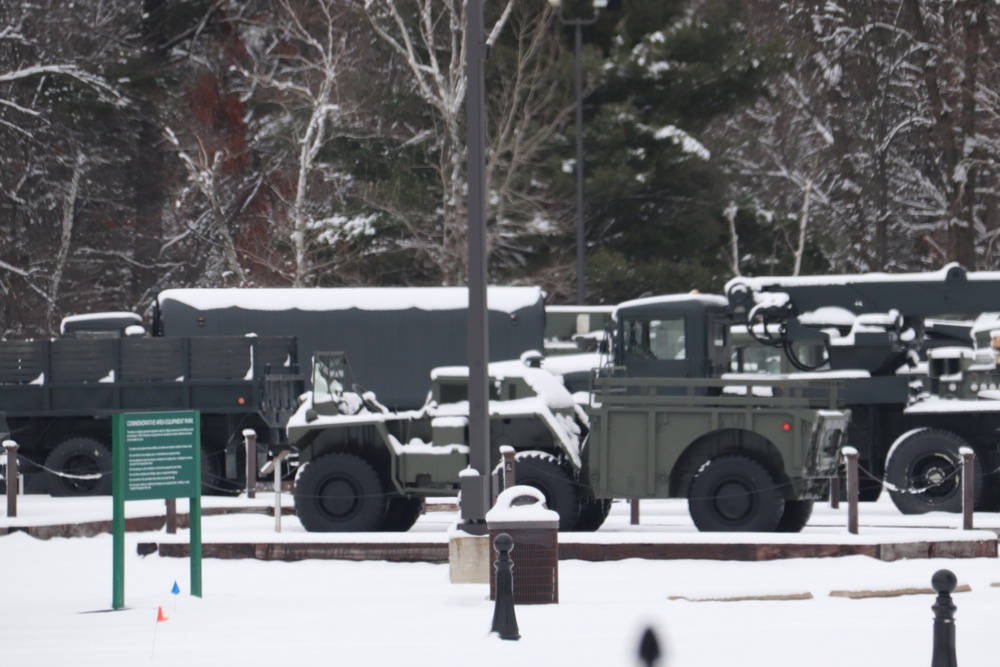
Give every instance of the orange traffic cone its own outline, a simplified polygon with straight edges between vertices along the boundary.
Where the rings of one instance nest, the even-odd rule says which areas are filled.
[[[158,611],[157,622],[161,622],[166,621],[169,619],[164,614],[162,607],[158,607]]]

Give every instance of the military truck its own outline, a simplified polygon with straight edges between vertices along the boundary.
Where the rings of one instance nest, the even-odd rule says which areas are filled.
[[[844,378],[844,398],[852,416],[849,440],[858,451],[865,476],[861,489],[868,500],[876,497],[884,482],[897,508],[905,514],[961,510],[960,448],[967,446],[976,453],[974,483],[977,510],[1000,510],[1000,440],[1000,401],[996,401],[998,338],[991,337],[989,323],[977,324],[978,350],[968,324],[935,322],[932,318],[950,317],[971,320],[983,312],[1000,310],[1000,272],[969,272],[955,263],[935,272],[911,274],[867,274],[834,276],[737,278],[726,285],[730,316],[761,344],[780,351],[801,372]],[[801,359],[795,352],[803,345],[823,351],[812,360]]]
[[[897,507],[904,513],[961,510],[959,448],[968,445],[976,452],[975,473],[976,509],[1000,509],[1000,458],[995,434],[1000,428],[1000,376],[997,372],[1000,326],[995,316],[978,316],[974,329],[969,323],[978,313],[1000,309],[1000,273],[966,271],[956,264],[939,271],[921,274],[870,274],[837,276],[736,278],[728,283],[726,297],[690,294],[643,298],[618,305],[611,329],[610,363],[624,367],[631,377],[672,378],[738,378],[743,373],[760,373],[777,378],[837,379],[845,385],[841,396],[852,417],[847,440],[861,453],[861,500],[876,500],[885,483]]]
[[[347,349],[366,382],[394,409],[418,408],[426,400],[426,375],[434,367],[465,361],[467,290],[459,288],[342,288],[310,289],[176,289],[161,291],[154,304],[148,330],[139,314],[128,312],[89,313],[64,318],[57,340],[0,341],[0,415],[6,413],[9,435],[19,443],[28,492],[68,495],[107,493],[111,483],[103,472],[110,469],[110,415],[125,410],[196,409],[202,411],[205,491],[232,491],[245,478],[241,431],[249,427],[258,432],[259,458],[284,444],[284,421],[297,404],[297,396],[306,389],[313,349]],[[490,287],[489,321],[494,359],[516,357],[525,351],[542,349],[545,317],[542,291],[533,287]]]
[[[604,522],[613,498],[688,498],[692,518],[700,530],[800,531],[810,516],[813,501],[826,495],[830,477],[836,475],[848,415],[838,410],[837,383],[782,382],[782,396],[775,396],[773,381],[756,378],[738,381],[623,378],[620,368],[608,368],[595,377],[593,401],[583,410],[557,377],[535,366],[537,359],[490,364],[490,460],[500,462],[500,446],[512,446],[516,453],[516,481],[542,490],[548,507],[560,515],[560,530],[595,530]],[[295,507],[301,523],[309,531],[407,530],[417,520],[425,497],[455,495],[469,463],[467,368],[455,367],[434,370],[429,401],[419,410],[394,413],[380,404],[375,395],[352,383],[343,354],[315,354],[312,395],[288,422],[288,436],[301,464],[295,482]]]
[[[171,289],[160,292],[154,305],[152,335],[166,337],[192,337],[225,335],[296,336],[306,384],[310,381],[308,366],[315,351],[337,350],[346,352],[359,379],[386,405],[398,411],[421,408],[427,396],[427,376],[433,368],[466,363],[468,289],[453,287],[365,288],[339,288]],[[487,294],[491,360],[515,359],[528,350],[543,350],[546,317],[543,291],[536,287],[490,287]]]

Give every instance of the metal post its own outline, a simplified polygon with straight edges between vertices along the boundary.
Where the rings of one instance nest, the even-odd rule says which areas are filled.
[[[548,0],[553,4],[559,4],[559,19],[562,24],[574,27],[575,86],[576,106],[575,122],[576,128],[576,246],[576,303],[583,305],[586,301],[585,252],[584,196],[584,143],[583,114],[583,80],[582,27],[596,23],[598,16],[598,9],[607,5],[607,0],[593,2],[593,15],[589,18],[565,18],[563,11],[563,3],[558,0]]]
[[[495,563],[496,598],[491,632],[496,632],[501,639],[516,640],[520,638],[515,612],[513,588],[513,563],[510,554],[515,542],[508,533],[501,533],[494,539],[494,548],[498,554]]]
[[[257,438],[255,431],[251,429],[247,429],[242,432],[245,441],[246,455],[246,477],[247,499],[255,499],[257,471],[257,448],[256,444]]]
[[[503,486],[504,490],[508,489],[516,484],[515,451],[513,447],[505,445],[500,447],[500,452],[503,457]]]
[[[973,530],[974,490],[974,473],[975,453],[971,448],[963,446],[959,450],[963,460],[962,467],[962,490],[963,530]]]
[[[471,470],[461,477],[462,511],[462,528],[470,533],[486,534],[485,511],[491,504],[489,466],[488,363],[489,354],[487,294],[487,252],[485,227],[486,211],[484,55],[483,0],[468,0],[466,33],[467,73],[467,105],[468,243],[468,281],[469,303],[468,313],[469,419],[469,462]]]
[[[847,461],[847,483],[848,505],[848,531],[852,534],[858,534],[858,502],[859,498],[858,477],[858,462],[859,454],[857,450],[852,447],[844,447],[842,452]]]
[[[575,83],[576,105],[576,239],[576,299],[578,304],[583,305],[586,301],[585,264],[584,190],[584,153],[583,130],[583,77],[582,54],[582,30],[583,22],[576,20],[575,25]]]
[[[17,443],[11,440],[7,440],[3,443],[6,453],[6,466],[5,475],[7,506],[7,516],[12,518],[17,516],[17,499],[19,475],[17,453],[18,447]]]
[[[639,656],[643,664],[648,667],[652,667],[658,663],[661,656],[661,651],[658,640],[655,633],[650,626],[644,632],[640,642],[639,652]]]
[[[932,578],[932,587],[939,594],[931,608],[934,614],[933,635],[933,650],[931,667],[957,667],[954,615],[957,608],[952,601],[951,593],[957,588],[957,577],[949,570],[943,569],[936,572]]]
[[[280,533],[281,529],[282,506],[281,497],[282,490],[281,485],[281,461],[291,453],[290,449],[279,452],[272,462],[273,464],[275,498],[274,502],[275,522],[275,532]]]
[[[839,509],[840,497],[840,477],[833,477],[830,482],[830,505],[832,509]]]
[[[640,500],[637,498],[633,499],[630,499],[629,503],[630,505],[630,525],[639,525],[640,521]]]
[[[166,517],[165,516],[166,530],[166,534],[176,534],[177,530],[177,519],[176,498],[165,499]]]

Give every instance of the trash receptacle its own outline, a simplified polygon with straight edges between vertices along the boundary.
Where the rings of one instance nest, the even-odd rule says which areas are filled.
[[[495,558],[494,541],[500,533],[507,533],[513,538],[514,544],[511,556],[513,563],[513,595],[515,604],[539,604],[558,603],[558,535],[559,515],[545,507],[544,495],[534,487],[519,485],[504,490],[498,497],[495,505],[486,515],[491,555]],[[494,600],[496,596],[496,572],[491,562],[490,573],[490,599]]]

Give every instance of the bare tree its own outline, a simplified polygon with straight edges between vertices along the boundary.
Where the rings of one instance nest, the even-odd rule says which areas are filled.
[[[400,209],[402,223],[425,239],[422,243],[429,259],[438,269],[442,283],[451,284],[464,281],[467,270],[465,223],[466,219],[464,170],[466,151],[463,120],[467,83],[465,44],[466,4],[460,0],[358,0],[378,37],[400,58],[418,97],[435,114],[432,127],[412,128],[410,142],[434,141],[437,158],[433,166],[440,189],[438,220],[432,227],[416,226]],[[488,29],[487,46],[494,44],[513,10],[514,0],[506,0],[499,15]]]

